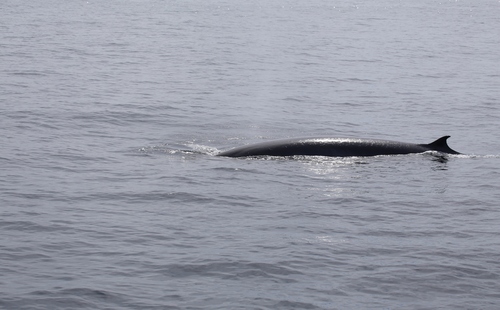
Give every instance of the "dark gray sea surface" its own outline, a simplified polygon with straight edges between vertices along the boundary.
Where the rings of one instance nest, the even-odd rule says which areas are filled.
[[[2,0],[0,10],[0,309],[500,309],[500,2],[486,0],[432,1],[318,1],[279,0],[275,1],[132,1],[27,1]],[[383,139],[426,144],[444,135],[451,135],[449,146],[465,155],[420,154],[370,157],[223,158],[214,155],[233,147],[280,138],[325,136]]]

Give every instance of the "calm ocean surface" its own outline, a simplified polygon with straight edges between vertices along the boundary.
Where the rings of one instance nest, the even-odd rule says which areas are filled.
[[[353,1],[287,0],[267,1],[191,0],[31,1],[1,0],[0,11],[0,309],[500,309],[500,2],[496,0]],[[375,138],[426,144],[444,135],[451,135],[449,146],[465,154],[439,158],[431,154],[336,159],[319,157],[244,159],[222,158],[213,155],[232,147],[279,138],[317,136]]]

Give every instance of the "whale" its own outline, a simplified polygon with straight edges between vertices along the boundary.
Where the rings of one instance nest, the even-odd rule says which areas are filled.
[[[317,156],[340,157],[354,157],[386,155],[393,155],[419,153],[430,151],[434,151],[447,154],[461,154],[448,146],[447,139],[451,136],[444,136],[428,144],[418,144],[401,142],[386,140],[349,138],[331,138],[327,137],[311,138],[295,138],[269,141],[237,147],[229,150],[218,153],[217,156],[234,157],[282,156]]]

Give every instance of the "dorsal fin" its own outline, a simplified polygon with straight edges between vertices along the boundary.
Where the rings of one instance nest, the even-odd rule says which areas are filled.
[[[440,138],[431,143],[424,145],[425,146],[429,148],[431,150],[452,154],[460,154],[460,153],[455,151],[449,147],[447,143],[447,139],[451,137],[449,136],[444,136]]]

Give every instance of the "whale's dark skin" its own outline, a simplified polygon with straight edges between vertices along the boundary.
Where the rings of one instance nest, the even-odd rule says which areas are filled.
[[[346,157],[355,156],[369,156],[420,153],[428,151],[436,151],[449,154],[461,154],[448,147],[446,140],[451,136],[444,136],[431,143],[427,144],[417,144],[383,140],[339,138],[297,138],[271,141],[248,145],[243,146],[219,153],[218,156],[236,157],[259,156],[293,156],[297,155],[314,156]]]

